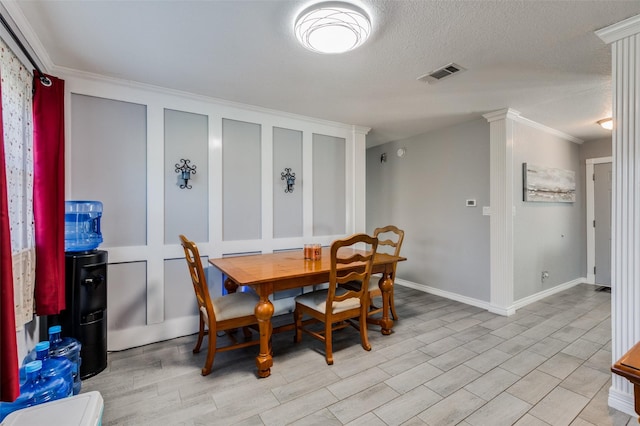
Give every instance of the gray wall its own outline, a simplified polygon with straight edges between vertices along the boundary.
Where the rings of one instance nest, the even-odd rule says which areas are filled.
[[[100,200],[103,204],[103,215],[101,221],[101,229],[105,246],[134,246],[147,244],[146,212],[147,196],[146,190],[147,148],[147,116],[146,106],[132,103],[81,95],[71,94],[71,128],[70,167],[71,199]]]
[[[489,245],[489,216],[482,216],[482,206],[489,205],[489,125],[483,118],[457,126],[367,149],[367,233],[377,227],[392,224],[406,230],[401,253],[409,259],[398,266],[398,278],[483,301],[489,301],[490,294]],[[395,154],[399,147],[406,147],[406,155],[401,158]],[[475,199],[478,207],[466,207],[466,199]],[[381,153],[386,153],[387,162],[380,162]]]
[[[303,208],[302,189],[303,185],[302,150],[303,133],[300,131],[275,127],[273,131],[273,167],[274,173],[273,212],[273,238],[299,237],[303,236]],[[286,181],[282,179],[282,174],[286,168],[291,169],[291,173],[295,175],[293,192],[286,193]]]
[[[584,181],[581,177],[580,145],[539,129],[516,121],[514,143],[514,195],[516,214],[514,221],[514,297],[515,301],[553,287],[585,276],[586,266],[586,241],[584,201]],[[571,203],[523,202],[522,163],[571,170],[575,172],[576,186],[576,201]],[[548,271],[549,277],[542,280],[542,271]]]
[[[223,133],[223,237],[225,241],[260,239],[262,235],[261,212],[261,124],[251,123],[228,119],[222,119]]]
[[[164,232],[165,244],[177,244],[180,232],[193,241],[200,242],[208,240],[208,196],[209,192],[208,181],[208,117],[204,115],[165,109],[164,177],[165,181],[164,196]],[[181,159],[190,160],[189,166],[196,167],[196,173],[191,175],[191,179],[188,184],[191,188],[179,188],[185,183],[180,177],[182,173],[175,173],[176,165],[182,165]]]
[[[584,167],[584,160],[594,158],[608,157],[612,155],[612,137],[605,138],[589,141],[584,142],[581,146],[581,158]]]
[[[344,234],[346,229],[346,201],[345,190],[346,186],[345,149],[346,139],[314,133],[312,137],[313,153],[313,235],[318,236],[340,234]]]

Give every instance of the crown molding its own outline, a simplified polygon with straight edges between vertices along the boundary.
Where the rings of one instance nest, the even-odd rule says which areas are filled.
[[[490,123],[494,121],[506,119],[508,118],[531,127],[536,128],[550,134],[554,135],[571,142],[578,144],[584,144],[583,140],[555,129],[534,121],[521,116],[520,112],[509,108],[503,109],[484,114],[483,117]]]
[[[595,34],[606,43],[609,44],[624,38],[640,33],[640,15],[634,16],[596,31]]]
[[[345,129],[366,135],[372,129],[369,127],[349,124],[327,120],[261,107],[207,96],[149,84],[131,80],[127,80],[110,77],[98,74],[81,71],[67,67],[53,66],[52,73],[66,79],[73,78],[87,80],[99,83],[111,85],[116,85],[121,87],[156,93],[161,95],[174,96],[207,103],[211,103],[256,112],[307,122],[320,125]]]
[[[26,46],[36,61],[39,62],[42,67],[42,71],[45,73],[51,74],[51,70],[54,68],[54,64],[31,26],[22,12],[16,1],[11,1],[1,0],[0,2],[9,15],[9,16],[16,26],[13,30],[26,41]]]

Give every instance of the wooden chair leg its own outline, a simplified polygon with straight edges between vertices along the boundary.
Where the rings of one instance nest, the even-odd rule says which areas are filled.
[[[205,330],[204,331],[205,326],[204,321],[202,317],[202,314],[200,312],[199,328],[198,339],[194,348],[192,352],[196,354],[200,352],[201,345],[203,341]]]
[[[209,334],[207,356],[204,366],[201,372],[202,376],[207,376],[211,372],[214,359],[216,351],[216,347],[217,333],[210,331]]]
[[[302,314],[299,309],[296,308],[294,311],[295,332],[294,337],[294,343],[298,343],[301,341],[302,333]]]
[[[332,342],[332,331],[333,325],[329,322],[325,320],[325,336],[324,334],[325,342],[325,355],[326,361],[328,365],[333,365]],[[360,328],[366,328],[365,326]]]
[[[246,327],[243,327],[243,332],[245,339],[245,340],[249,340],[252,336],[252,333],[249,327],[248,326],[244,326]]]
[[[367,313],[368,309],[365,308],[361,309],[360,318],[360,322],[361,326],[359,327],[362,347],[369,352],[371,350],[371,346],[368,340],[367,328],[366,323],[367,317]]]

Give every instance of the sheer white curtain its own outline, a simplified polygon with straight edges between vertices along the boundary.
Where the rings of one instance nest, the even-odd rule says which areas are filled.
[[[2,98],[4,130],[5,155],[12,255],[13,259],[14,290],[16,326],[20,327],[33,319],[34,307],[35,255],[35,244],[33,210],[33,168],[32,82],[33,75],[18,59],[2,40],[0,40],[0,71],[2,78]]]

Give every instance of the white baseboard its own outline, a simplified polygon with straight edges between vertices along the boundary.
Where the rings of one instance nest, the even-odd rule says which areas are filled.
[[[199,325],[199,316],[191,316],[168,320],[161,323],[132,327],[122,330],[109,330],[107,343],[108,351],[119,351],[171,339],[197,333]]]
[[[635,412],[634,405],[634,395],[617,391],[617,390],[610,386],[609,390],[608,405],[613,408],[631,416],[631,417],[635,418],[639,415]]]
[[[557,293],[568,289],[576,285],[587,282],[585,277],[581,277],[565,283],[564,283],[542,291],[537,293],[515,301],[511,307],[516,310],[530,304]]]
[[[400,285],[453,300],[473,306],[485,309],[491,312],[499,315],[508,316],[514,314],[516,310],[525,306],[552,295],[570,288],[587,280],[583,277],[564,283],[519,300],[515,302],[509,307],[497,307],[488,302],[472,298],[455,293],[439,289],[425,285],[397,278],[394,283]]]
[[[491,306],[489,302],[484,301],[472,298],[455,293],[416,283],[398,278],[395,279],[395,284],[407,287],[453,300],[473,306],[489,310]]]
[[[192,316],[168,320],[157,324],[143,325],[122,330],[108,330],[108,351],[117,351],[171,339],[192,334],[198,332],[198,316]],[[395,284],[407,287],[484,309],[497,314],[507,316],[513,314],[515,310],[556,293],[565,290],[585,281],[584,277],[574,280],[517,301],[511,306],[507,308],[498,308],[485,301],[405,280],[397,278]]]

